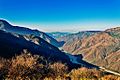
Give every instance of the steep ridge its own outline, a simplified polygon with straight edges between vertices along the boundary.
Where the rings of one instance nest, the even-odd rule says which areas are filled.
[[[79,49],[79,45],[80,46],[82,42],[80,41],[84,38],[86,38],[91,36],[100,32],[101,31],[83,31],[73,34],[68,35],[63,37],[58,40],[60,41],[64,41],[65,43],[62,48],[64,48],[62,49],[70,53],[74,54],[74,52],[78,47]]]
[[[105,32],[109,33],[112,37],[116,38],[120,38],[120,27],[115,27],[117,28],[113,28],[105,30]]]
[[[1,47],[0,47],[0,52],[1,54],[0,55],[1,57],[8,57],[8,58],[14,56],[16,53],[20,53],[23,49],[28,49],[28,51],[32,52],[32,53],[39,54],[39,55],[42,55],[46,57],[48,56],[52,58],[54,56],[54,58],[57,58],[53,60],[61,60],[62,58],[63,60],[69,61],[69,58],[67,58],[67,56],[65,54],[60,51],[59,51],[60,50],[45,41],[43,39],[41,39],[41,42],[44,44],[45,44],[45,45],[37,45],[34,43],[26,40],[24,38],[17,37],[12,34],[9,33],[6,33],[6,32],[0,30],[0,45]],[[47,45],[46,47],[45,45]],[[44,47],[43,46],[44,46]]]
[[[85,37],[88,37],[95,34],[101,32],[99,31],[81,31],[81,32],[70,34],[67,35],[59,38],[56,40],[61,41],[69,42],[74,40],[75,39],[81,39]]]
[[[81,67],[83,64],[85,67],[92,68],[98,68],[97,66],[90,64],[86,62],[81,59],[79,59],[79,64],[73,62],[73,60],[72,62],[70,58],[66,53],[62,52],[57,48],[50,44],[44,40],[39,38],[40,42],[40,44],[39,45],[34,43],[35,42],[30,41],[26,39],[25,39],[23,35],[13,34],[3,31],[0,30],[0,47],[1,45],[0,50],[0,57],[9,58],[15,56],[16,53],[18,55],[21,51],[22,53],[23,49],[27,49],[29,51],[33,54],[37,54],[43,56],[48,59],[52,62],[52,61],[54,62],[59,61],[67,64],[71,68]]]
[[[13,26],[6,21],[4,20],[0,20],[0,30],[6,31],[7,32],[16,33],[22,35],[31,35],[31,34],[35,36],[37,36],[43,39],[53,45],[57,47],[61,46],[61,45],[58,41],[53,38],[49,36],[43,32],[36,30],[32,30],[28,28],[16,26]]]
[[[120,65],[119,61],[120,62],[120,37],[119,39],[120,28],[117,27],[117,28],[108,29],[108,30],[95,34],[89,37],[83,38],[82,40],[80,39],[73,40],[70,44],[65,44],[63,47],[64,50],[70,52],[72,52],[74,54],[82,54],[84,59],[84,60],[96,65],[105,67],[106,68],[111,70],[116,71],[120,73],[120,69],[119,66],[120,68],[119,64]],[[74,48],[73,49],[73,50],[70,49]]]
[[[12,35],[13,35],[19,38],[24,39],[30,42],[35,43],[35,44],[43,47],[46,48],[53,50],[58,51],[58,48],[52,45],[43,39],[39,37],[32,35],[21,35],[12,33]]]

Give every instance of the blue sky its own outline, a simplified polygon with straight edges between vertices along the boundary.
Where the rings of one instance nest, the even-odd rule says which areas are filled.
[[[112,27],[119,26],[120,26],[120,0],[0,0],[0,17],[9,21],[13,24],[22,26],[26,26],[34,29],[36,28],[43,31],[70,31],[74,32],[84,30],[101,30]]]

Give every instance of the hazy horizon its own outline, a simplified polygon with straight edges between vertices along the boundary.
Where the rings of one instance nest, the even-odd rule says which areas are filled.
[[[109,28],[116,27],[120,26],[120,1],[118,0],[102,0],[98,1],[94,0],[50,0],[19,0],[21,1],[15,0],[10,0],[12,1],[5,0],[1,0],[0,7],[0,18],[8,21],[14,25],[16,25],[26,27],[33,29],[36,29],[47,32],[76,32],[90,30],[104,30]]]

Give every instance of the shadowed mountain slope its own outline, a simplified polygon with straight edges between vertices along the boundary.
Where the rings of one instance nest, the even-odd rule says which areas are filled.
[[[37,36],[43,39],[53,45],[57,47],[61,46],[61,43],[56,40],[53,38],[49,36],[43,32],[36,30],[32,30],[28,28],[16,26],[13,26],[6,21],[4,20],[0,20],[0,30],[2,30],[7,32],[16,33],[22,35],[32,35]]]
[[[70,68],[82,67],[80,66],[84,65],[85,67],[92,68],[98,68],[97,66],[90,64],[86,62],[81,59],[77,60],[80,63],[78,64],[73,62],[70,58],[66,53],[62,52],[57,48],[45,41],[41,38],[39,38],[40,41],[39,42],[40,44],[39,45],[34,43],[34,42],[27,40],[23,37],[26,37],[22,35],[13,34],[6,32],[0,30],[0,47],[1,45],[0,50],[0,54],[1,52],[0,56],[2,57],[9,58],[15,56],[15,54],[18,54],[24,50],[22,49],[27,49],[29,51],[33,54],[37,54],[43,56],[51,61],[55,61],[54,62],[58,61],[68,64]]]

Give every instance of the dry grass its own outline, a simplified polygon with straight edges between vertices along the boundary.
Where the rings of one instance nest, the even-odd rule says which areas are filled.
[[[52,65],[51,63],[50,68],[54,74],[54,75],[58,76],[62,76],[64,74],[68,72],[68,67],[64,64],[60,63],[62,62],[58,62],[53,64]]]
[[[105,76],[100,79],[102,80],[120,80],[120,77],[113,75],[105,75]]]
[[[47,63],[47,60],[42,57],[41,57],[37,55],[33,55],[27,51],[25,49],[25,52],[24,50],[22,54],[21,52],[21,55],[16,56],[11,59],[6,59],[0,58],[0,79],[3,78],[1,79],[12,80],[120,80],[120,77],[117,76],[104,74],[104,72],[98,71],[100,70],[92,69],[88,69],[83,67],[83,68],[74,69],[71,71],[68,70],[69,67],[67,65],[60,62],[51,63]],[[45,62],[46,62],[46,64],[42,64]]]
[[[69,74],[72,79],[73,80],[86,79],[97,80],[99,78],[103,75],[102,72],[99,71],[95,69],[89,69],[82,67],[84,68],[74,69],[69,73],[71,74]]]
[[[8,60],[4,59],[2,59],[0,60],[1,70],[3,74],[3,77],[8,80],[25,80],[23,79],[27,80],[32,79],[36,77],[36,78],[40,77],[39,78],[41,77],[38,75],[42,74],[38,71],[38,68],[41,69],[43,68],[43,65],[40,65],[38,59],[39,59],[41,58],[37,55],[31,55],[29,52],[25,51],[20,55],[15,57],[12,57],[14,58]],[[37,77],[36,75],[37,73]]]

